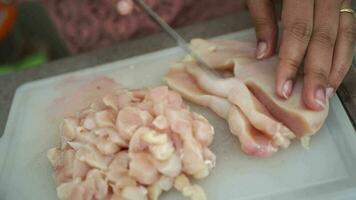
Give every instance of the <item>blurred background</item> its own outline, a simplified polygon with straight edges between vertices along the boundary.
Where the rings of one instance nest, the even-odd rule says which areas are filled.
[[[134,4],[133,0],[54,0],[28,1],[13,3],[3,0],[0,4],[0,74],[6,74],[23,69],[34,68],[44,63],[52,61],[57,59],[112,46],[120,46],[120,43],[138,38],[159,32],[161,30]],[[146,0],[146,3],[150,5],[165,21],[175,28],[177,28],[240,12],[245,9],[245,4],[243,0]]]

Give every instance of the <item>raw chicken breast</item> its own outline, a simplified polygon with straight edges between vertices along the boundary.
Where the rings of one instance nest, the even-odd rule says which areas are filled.
[[[300,138],[305,137],[309,137],[320,129],[324,122],[328,112],[328,101],[324,110],[318,112],[307,109],[304,105],[301,98],[302,92],[302,78],[300,77],[296,80],[291,97],[286,100],[281,99],[275,95],[275,72],[279,58],[276,56],[263,60],[256,60],[254,57],[255,48],[256,44],[252,42],[248,42],[221,40],[214,40],[192,39],[191,44],[192,48],[212,67],[216,69],[226,68],[230,68],[234,67],[234,74],[239,80],[243,81],[256,98],[262,103],[275,118],[283,123],[290,129]]]
[[[298,137],[309,136],[317,132],[323,124],[327,116],[329,107],[328,102],[322,111],[313,111],[306,108],[302,100],[302,80],[300,76],[295,83],[292,95],[286,100],[280,98],[275,95],[275,81],[274,76],[276,68],[279,59],[275,56],[266,60],[251,62],[248,64],[243,66],[238,64],[238,61],[236,61],[234,72],[236,77],[244,82],[253,93],[266,107],[271,113],[274,116],[280,121],[289,127]]]
[[[328,103],[324,110],[319,112],[308,110],[304,105],[302,101],[302,82],[301,78],[297,78],[294,88],[293,94],[288,100],[284,100],[277,97],[274,92],[275,84],[275,70],[278,62],[278,58],[274,57],[264,60],[256,60],[254,57],[255,47],[255,43],[232,41],[208,41],[200,39],[195,39],[190,43],[198,55],[213,68],[218,69],[223,78],[218,77],[200,67],[191,59],[186,59],[181,63],[177,63],[168,73],[165,78],[167,84],[173,89],[181,93],[183,97],[193,102],[203,106],[208,107],[214,111],[221,117],[228,121],[231,132],[239,137],[243,151],[249,154],[259,156],[267,156],[277,151],[278,147],[285,148],[289,146],[291,140],[296,136],[303,141],[308,141],[310,136],[318,131],[325,121],[328,111]],[[233,66],[234,70],[234,77],[224,76]]]

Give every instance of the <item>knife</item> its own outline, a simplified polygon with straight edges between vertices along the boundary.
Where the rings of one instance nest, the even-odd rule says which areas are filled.
[[[196,53],[194,51],[190,46],[184,39],[182,36],[181,36],[172,28],[154,11],[143,1],[145,0],[135,0],[139,5],[153,21],[157,23],[171,38],[177,42],[178,46],[179,46],[195,60],[199,65],[203,67],[203,69],[208,71],[220,77],[221,75],[217,72],[208,64]]]

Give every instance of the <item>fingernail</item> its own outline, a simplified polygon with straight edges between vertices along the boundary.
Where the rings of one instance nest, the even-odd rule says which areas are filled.
[[[292,80],[288,80],[284,82],[282,89],[282,94],[285,99],[289,98],[290,94],[291,96],[292,88],[292,84],[293,86]]]
[[[330,87],[329,87],[327,88],[326,89],[326,96],[329,100],[334,94],[334,88]]]
[[[256,57],[257,59],[261,59],[266,55],[267,47],[267,43],[264,41],[259,41],[257,46]]]
[[[321,107],[319,108],[324,108],[325,106],[325,90],[321,88],[320,88],[316,90],[315,95],[315,103],[316,103]]]

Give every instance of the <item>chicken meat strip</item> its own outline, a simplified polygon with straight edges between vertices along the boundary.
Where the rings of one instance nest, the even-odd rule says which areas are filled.
[[[287,127],[273,117],[261,102],[256,99],[255,97],[249,90],[244,83],[236,78],[232,78],[224,79],[217,77],[209,72],[204,70],[195,64],[191,63],[186,66],[187,72],[194,76],[200,88],[214,95],[226,98],[232,103],[239,107],[249,121],[254,127],[262,132],[272,138],[272,139],[275,144],[284,148],[288,147],[291,139],[295,137],[292,131]]]

